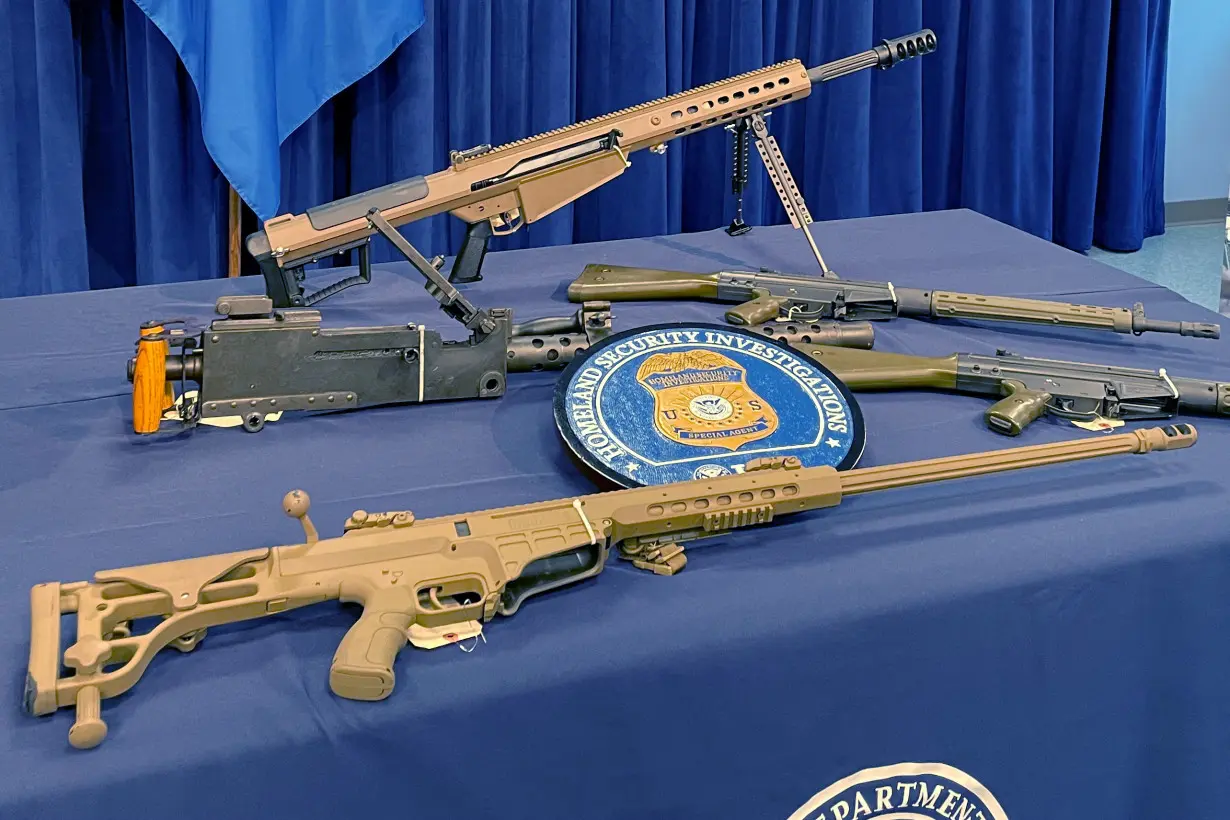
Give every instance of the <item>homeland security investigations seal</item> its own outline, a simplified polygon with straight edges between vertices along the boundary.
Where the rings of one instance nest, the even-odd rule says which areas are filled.
[[[770,456],[797,456],[805,466],[826,465],[845,470],[855,465],[865,445],[861,413],[850,391],[828,370],[783,343],[731,326],[700,324],[665,324],[618,333],[592,347],[572,362],[558,381],[555,397],[556,423],[566,443],[583,463],[607,479],[624,486],[645,485],[718,476],[740,471],[749,459]]]
[[[989,790],[978,781],[959,769],[940,763],[902,763],[895,765],[862,770],[831,785],[814,796],[790,816],[788,820],[920,820],[1008,820],[1007,814]]]

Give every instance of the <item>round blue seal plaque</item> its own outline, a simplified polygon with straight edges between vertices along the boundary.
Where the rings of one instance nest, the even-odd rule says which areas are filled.
[[[607,479],[623,486],[651,485],[738,472],[751,458],[794,455],[806,466],[829,465],[841,470],[855,466],[865,442],[861,413],[850,391],[831,372],[783,343],[729,326],[703,324],[664,324],[618,333],[591,347],[568,366],[557,384],[554,406],[557,425],[568,446],[583,463]]]

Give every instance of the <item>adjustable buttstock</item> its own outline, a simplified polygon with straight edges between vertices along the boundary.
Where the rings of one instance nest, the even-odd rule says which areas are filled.
[[[989,427],[996,432],[1012,436],[1018,435],[1031,423],[1045,413],[1052,398],[1051,393],[1029,389],[1019,382],[1010,380],[1004,382],[1003,388],[1007,393],[1006,397],[997,402],[986,411],[986,419]]]
[[[783,309],[789,306],[790,301],[788,297],[773,296],[765,292],[751,300],[726,311],[725,315],[726,321],[732,324],[745,326],[758,324],[770,321],[779,317]]]

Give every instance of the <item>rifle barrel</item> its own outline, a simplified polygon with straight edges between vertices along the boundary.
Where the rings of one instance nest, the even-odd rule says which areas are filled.
[[[882,41],[880,45],[866,51],[808,69],[808,78],[811,83],[827,82],[869,68],[887,69],[902,61],[927,54],[936,48],[937,41],[934,32],[928,28],[903,37]]]
[[[851,495],[918,484],[1121,454],[1138,454],[1191,447],[1197,439],[1196,428],[1187,424],[1177,424],[1159,428],[1150,428],[1094,439],[1060,442],[852,470],[841,474],[842,495]]]

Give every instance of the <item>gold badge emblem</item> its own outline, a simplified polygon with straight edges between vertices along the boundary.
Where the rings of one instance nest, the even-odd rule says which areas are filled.
[[[778,429],[778,417],[772,406],[749,387],[746,380],[746,369],[726,356],[706,349],[655,354],[644,360],[637,373],[637,381],[653,395],[655,427],[663,436],[680,444],[701,447],[721,447],[734,451],[747,443],[768,437]]]

